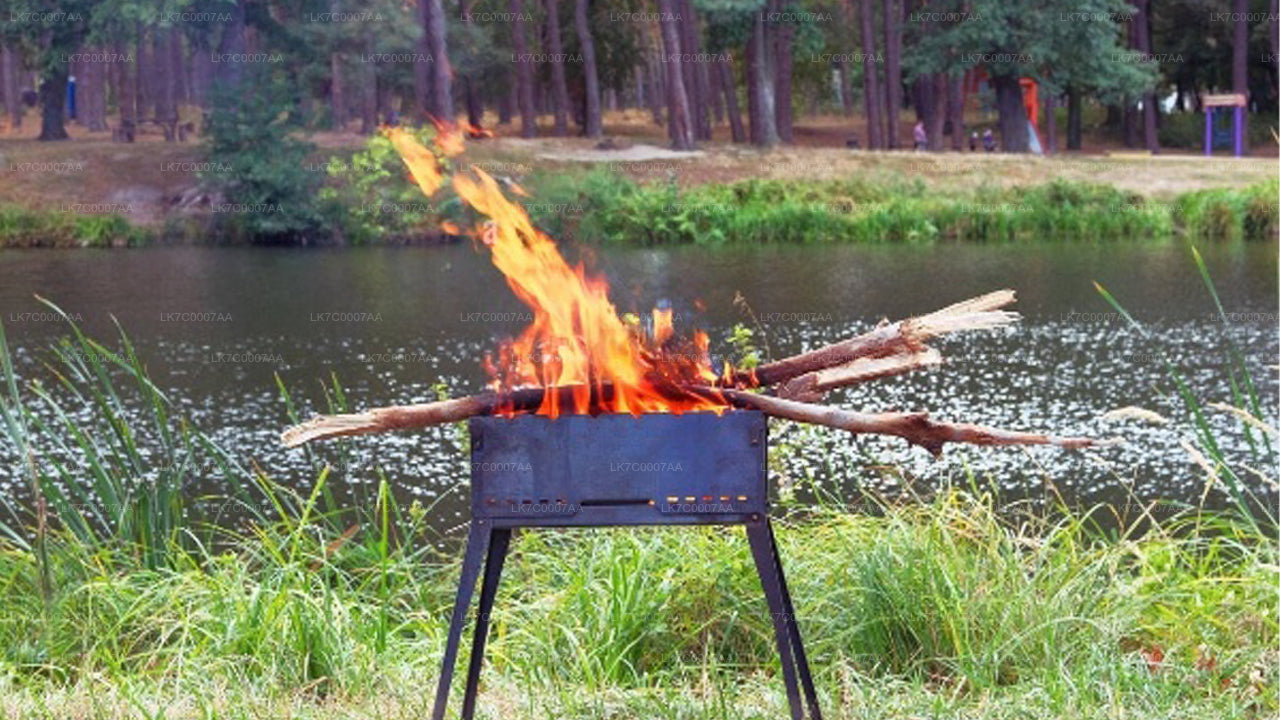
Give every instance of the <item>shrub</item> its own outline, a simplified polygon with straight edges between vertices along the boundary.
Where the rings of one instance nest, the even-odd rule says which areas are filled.
[[[457,215],[461,209],[461,202],[444,188],[437,196],[428,199],[410,179],[404,163],[389,139],[379,133],[367,139],[363,149],[352,156],[348,162],[330,161],[327,167],[328,185],[318,193],[331,218],[331,226],[339,229],[346,241],[358,244],[374,242],[404,242],[440,235],[439,224],[450,210]],[[436,131],[431,127],[404,128],[426,147],[433,147]],[[443,159],[447,172],[449,160]]]
[[[211,103],[213,109],[205,126],[207,138],[207,159],[214,170],[202,174],[202,181],[225,201],[226,212],[218,212],[218,229],[234,238],[264,243],[306,242],[316,237],[322,225],[322,218],[315,200],[320,181],[303,164],[314,147],[292,136],[295,124],[288,112],[288,94],[284,84],[263,74],[250,74],[234,92],[224,89],[215,89]]]

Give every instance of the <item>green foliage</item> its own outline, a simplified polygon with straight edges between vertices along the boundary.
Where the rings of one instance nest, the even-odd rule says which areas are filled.
[[[289,114],[289,92],[285,83],[262,72],[249,73],[238,88],[219,88],[213,92],[212,110],[205,126],[207,159],[215,170],[202,174],[202,181],[222,198],[223,204],[214,210],[220,229],[234,238],[263,243],[306,242],[320,231],[323,219],[315,202],[315,195],[319,188],[318,174],[308,171],[304,164],[314,146],[295,138],[296,121]]]
[[[346,162],[334,158],[327,166],[329,182],[318,194],[330,216],[330,226],[341,228],[345,240],[357,244],[376,242],[403,242],[439,236],[438,226],[447,211],[460,212],[460,201],[445,189],[428,199],[408,175],[407,167],[388,138],[376,133],[367,140],[364,147]],[[426,147],[433,147],[436,131],[431,127],[408,127],[407,131]]]
[[[1280,183],[1273,181],[1241,190],[1214,189],[1197,191],[1180,196],[1175,204],[1174,213],[1178,225],[1194,238],[1213,240],[1233,240],[1237,239],[1260,240],[1275,239],[1280,231],[1280,209],[1276,200],[1280,192]]]
[[[544,206],[576,208],[572,215],[533,215],[535,220],[555,236],[613,244],[697,244],[701,245],[854,242],[929,242],[947,240],[1002,242],[1033,240],[1090,241],[1141,237],[1166,238],[1180,229],[1198,237],[1267,239],[1275,237],[1275,185],[1196,192],[1167,203],[1105,185],[1058,180],[1028,187],[979,187],[970,192],[939,193],[918,182],[877,183],[860,179],[819,181],[747,180],[724,185],[702,185],[681,189],[672,181],[641,185],[615,173],[599,172],[533,178],[529,184]]]
[[[27,458],[23,480],[28,490],[45,503],[63,531],[82,547],[126,552],[150,570],[165,564],[171,551],[189,547],[195,512],[185,487],[199,478],[222,477],[233,490],[244,472],[206,437],[171,416],[170,400],[149,380],[128,338],[121,333],[119,350],[113,350],[85,336],[71,319],[66,319],[73,338],[60,341],[52,350],[52,388],[35,379],[20,387],[0,326],[0,369],[7,392],[0,400],[0,436],[19,458]],[[44,526],[44,518],[33,518],[0,495],[0,507],[7,511],[10,520],[0,522],[0,533],[25,546],[23,527]]]
[[[127,218],[116,214],[102,215],[73,215],[50,211],[33,210],[14,206],[0,205],[0,247],[127,247],[145,244],[153,238],[151,233],[130,223]]]

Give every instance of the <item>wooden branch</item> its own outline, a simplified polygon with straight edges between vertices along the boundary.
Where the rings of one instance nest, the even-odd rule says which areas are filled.
[[[516,411],[534,411],[541,405],[544,393],[540,387],[506,394],[489,393],[428,403],[378,408],[356,414],[318,415],[303,423],[286,429],[280,438],[285,447],[295,447],[311,441],[336,437],[425,427],[459,421],[475,416],[492,414],[502,407],[509,406]]]
[[[1036,433],[1004,430],[963,423],[948,423],[931,420],[926,412],[870,414],[783,399],[739,390],[726,389],[721,392],[735,407],[760,411],[772,416],[844,430],[854,434],[876,434],[902,437],[912,444],[923,447],[935,456],[940,455],[944,444],[951,442],[981,445],[1052,445],[1072,449],[1117,444],[1117,440],[1098,440],[1081,437],[1058,437]]]
[[[999,309],[1016,301],[1013,290],[1001,290],[955,304],[926,315],[893,323],[885,323],[868,332],[850,339],[748,370],[733,373],[723,384],[732,387],[763,387],[787,382],[813,372],[847,364],[862,358],[879,358],[902,354],[918,353],[925,350],[924,342],[939,335],[970,330],[996,328],[1019,320],[1019,314]]]
[[[905,373],[920,369],[941,365],[943,361],[942,355],[932,348],[925,348],[918,352],[904,353],[878,358],[859,358],[843,365],[811,372],[781,384],[776,391],[777,397],[804,402],[815,402],[822,399],[829,390]]]

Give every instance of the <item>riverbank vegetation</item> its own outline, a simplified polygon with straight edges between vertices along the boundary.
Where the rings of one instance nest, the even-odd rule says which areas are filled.
[[[762,179],[683,186],[672,180],[640,181],[613,170],[533,173],[524,183],[534,196],[524,201],[536,223],[558,239],[589,244],[646,245],[700,244],[705,245],[877,242],[884,243],[1065,241],[1083,242],[1184,237],[1205,241],[1274,240],[1280,227],[1279,183],[1272,181],[1246,187],[1197,190],[1159,200],[1101,184],[1061,179],[1037,184],[940,190],[903,174],[889,181]],[[441,230],[443,223],[465,228],[475,220],[448,192],[438,201],[427,201],[399,175],[394,152],[375,141],[348,161],[327,161],[323,166],[331,177],[322,187],[312,173],[256,173],[254,184],[232,183],[234,198],[216,206],[222,210],[171,218],[160,227],[137,225],[121,214],[79,215],[57,211],[0,205],[0,247],[133,247],[151,244],[284,243],[330,245],[437,243],[458,239]]]
[[[220,448],[152,384],[126,336],[102,344],[69,325],[70,336],[49,350],[50,383],[17,377],[8,350],[0,350],[0,431],[15,483],[0,490],[0,717],[136,717],[195,718],[423,716],[431,697],[458,571],[457,536],[438,533],[432,504],[398,502],[380,471],[355,501],[343,502],[320,460],[308,488],[293,490]],[[1250,428],[1252,456],[1238,459],[1219,453],[1202,415],[1208,406],[1182,386],[1189,449],[1206,475],[1201,503],[1074,508],[1050,492],[1047,507],[1001,503],[991,480],[962,474],[925,497],[832,497],[816,486],[803,501],[779,489],[780,540],[827,717],[927,716],[968,718],[1155,717],[1265,718],[1280,710],[1277,518],[1248,494],[1245,479],[1274,464],[1275,431],[1256,418],[1253,380],[1228,356],[1237,395],[1225,400]],[[775,718],[786,713],[767,614],[743,536],[733,530],[702,528],[518,534],[497,607],[480,707],[492,717]],[[1226,492],[1228,510],[1205,510],[1203,497]],[[221,490],[213,497],[192,489],[212,480]],[[337,410],[346,403],[337,385],[330,394]],[[294,404],[282,387],[287,416]]]

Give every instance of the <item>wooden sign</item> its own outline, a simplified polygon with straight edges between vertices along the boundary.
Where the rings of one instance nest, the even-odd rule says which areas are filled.
[[[1202,96],[1202,105],[1206,107],[1242,107],[1246,105],[1246,98],[1245,94],[1239,93],[1232,93],[1228,94],[1214,94]]]

